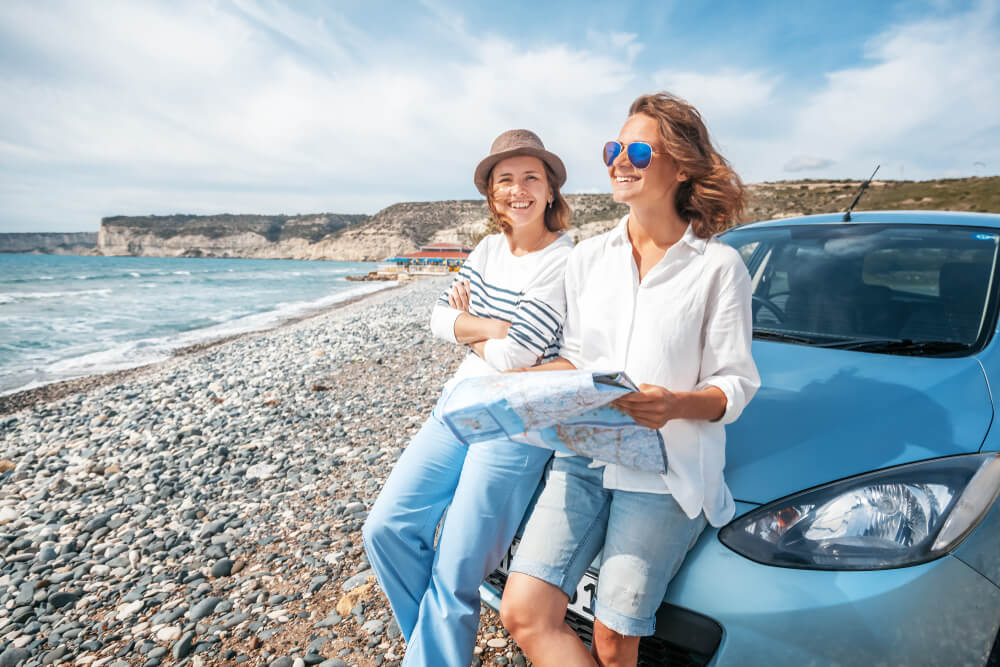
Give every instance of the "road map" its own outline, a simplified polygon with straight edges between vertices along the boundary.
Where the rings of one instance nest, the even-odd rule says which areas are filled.
[[[628,415],[609,405],[613,400],[638,389],[624,373],[595,373],[587,371],[570,370],[511,373],[468,378],[458,383],[443,400],[439,410],[442,419],[459,440],[467,444],[502,437],[514,437],[534,432],[546,446],[561,452],[580,455],[638,470],[662,473],[667,472],[667,458],[663,440],[659,431],[639,425]]]

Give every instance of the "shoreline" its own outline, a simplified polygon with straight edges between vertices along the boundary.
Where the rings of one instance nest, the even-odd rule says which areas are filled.
[[[464,357],[464,347],[434,338],[428,328],[429,315],[446,282],[425,279],[370,294],[279,327],[185,350],[180,356],[120,375],[109,374],[62,387],[67,396],[0,418],[0,650],[4,663],[141,665],[162,664],[269,666],[279,660],[370,667],[397,665],[406,645],[372,576],[359,529],[400,453],[428,416],[443,384]]]
[[[175,359],[198,354],[214,347],[235,341],[245,337],[272,332],[307,320],[325,315],[381,294],[393,292],[403,285],[397,283],[396,286],[354,296],[309,313],[292,317],[267,328],[228,335],[217,339],[192,344],[172,350],[170,356],[164,359],[127,368],[51,382],[35,387],[0,395],[0,417],[56,401],[76,393],[86,393],[107,385],[128,381],[154,371]]]
[[[448,279],[412,281],[276,327],[186,349],[183,354],[143,368],[81,380],[60,389],[69,393],[0,419],[0,651],[4,664],[188,665],[264,667],[319,664],[325,667],[398,667],[406,644],[374,577],[363,546],[361,528],[396,461],[430,414],[443,386],[468,352],[466,347],[435,338],[427,325]],[[525,661],[492,610],[483,609],[476,650],[482,664]]]

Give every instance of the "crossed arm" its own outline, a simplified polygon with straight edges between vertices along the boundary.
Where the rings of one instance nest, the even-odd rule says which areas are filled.
[[[456,282],[448,296],[449,304],[454,309],[463,311],[456,319],[454,325],[454,334],[458,343],[467,344],[482,358],[485,354],[485,344],[488,339],[501,339],[506,337],[510,324],[504,320],[474,316],[469,313],[471,294],[469,280],[461,280]]]

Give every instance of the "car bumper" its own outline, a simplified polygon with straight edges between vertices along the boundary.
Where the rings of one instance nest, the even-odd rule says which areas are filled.
[[[706,530],[671,584],[658,618],[655,638],[644,641],[642,664],[661,664],[660,655],[689,656],[685,664],[734,665],[984,665],[1000,627],[1000,588],[954,555],[916,566],[882,571],[840,572],[787,569],[755,563],[734,552],[719,542],[715,528]],[[495,585],[484,585],[484,601],[492,605],[499,602]]]

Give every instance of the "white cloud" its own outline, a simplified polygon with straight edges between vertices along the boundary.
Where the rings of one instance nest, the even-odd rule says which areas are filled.
[[[496,134],[511,127],[533,128],[568,163],[568,191],[607,191],[606,173],[596,158],[600,146],[617,132],[634,95],[664,87],[693,102],[702,112],[718,144],[747,182],[780,178],[791,168],[804,177],[821,170],[823,177],[866,176],[877,161],[888,175],[917,178],[988,171],[973,164],[1000,165],[1000,131],[994,118],[1000,105],[1000,79],[993,73],[1000,56],[995,4],[982,4],[962,14],[892,26],[872,38],[860,64],[826,73],[811,91],[779,63],[741,68],[643,70],[644,45],[637,32],[589,32],[576,44],[550,40],[525,44],[516,37],[471,31],[460,14],[431,0],[409,9],[423,17],[402,43],[384,43],[382,34],[368,34],[327,3],[319,16],[307,15],[298,4],[266,0],[74,3],[0,2],[0,149],[0,228],[15,229],[27,218],[54,230],[95,229],[99,217],[116,213],[370,211],[400,200],[477,197],[470,173]],[[745,62],[735,51],[729,62]]]
[[[836,156],[838,164],[858,176],[878,161],[905,164],[908,178],[941,177],[943,169],[959,169],[968,176],[975,161],[997,156],[995,111],[1000,105],[1000,82],[995,71],[1000,58],[1000,35],[996,28],[996,9],[986,4],[966,13],[946,19],[927,20],[892,28],[870,40],[864,65],[828,73],[825,86],[798,106],[785,148],[790,151]],[[982,141],[985,136],[993,137],[993,141]]]
[[[79,227],[94,228],[100,216],[122,212],[138,201],[152,213],[212,206],[210,188],[215,188],[218,210],[301,211],[304,201],[315,202],[317,210],[374,211],[401,198],[476,197],[470,172],[497,133],[514,125],[534,128],[570,165],[571,180],[579,162],[604,180],[591,147],[616,126],[610,122],[597,134],[593,118],[620,120],[621,92],[632,78],[631,60],[641,47],[632,35],[618,36],[618,48],[599,52],[554,43],[527,49],[501,37],[455,35],[454,44],[464,51],[429,66],[425,57],[407,63],[357,55],[357,45],[367,37],[338,16],[310,19],[274,3],[239,0],[238,6],[195,3],[161,5],[63,5],[57,13],[45,6],[13,5],[0,9],[0,31],[18,32],[28,60],[58,63],[58,68],[44,77],[18,76],[12,63],[1,64],[0,95],[17,103],[0,108],[0,170],[15,172],[29,162],[34,170],[56,176],[85,164],[92,197],[74,190]],[[8,190],[0,193],[0,210],[12,211],[28,203]],[[68,193],[65,182],[37,185]]]
[[[785,164],[783,170],[789,172],[810,171],[823,169],[831,166],[835,164],[833,160],[826,158],[804,155],[800,155],[794,157]]]
[[[748,116],[773,101],[774,92],[780,81],[780,77],[761,71],[743,71],[729,68],[714,72],[703,72],[672,70],[661,70],[652,76],[656,86],[678,95],[697,107],[706,119],[722,119]]]

